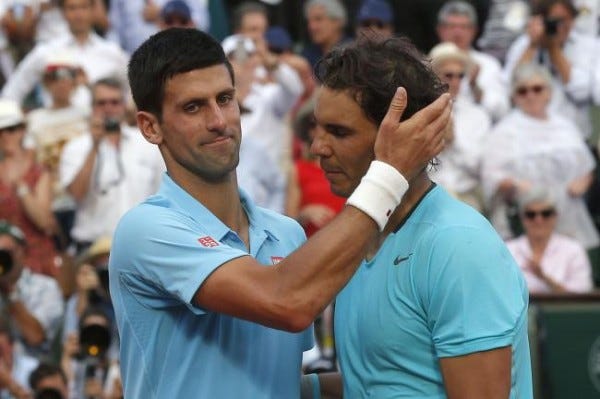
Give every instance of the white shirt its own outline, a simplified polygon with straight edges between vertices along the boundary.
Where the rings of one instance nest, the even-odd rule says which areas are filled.
[[[283,176],[287,176],[291,163],[291,133],[286,118],[288,113],[300,97],[304,90],[302,82],[296,71],[284,63],[280,63],[278,67],[273,74],[275,81],[265,83],[253,82],[249,93],[243,101],[243,106],[251,112],[241,114],[241,126],[244,137],[252,137],[263,144],[272,158],[279,166]]]
[[[592,97],[592,87],[594,71],[600,68],[596,63],[595,46],[594,39],[588,35],[582,35],[572,30],[563,49],[564,55],[571,64],[570,80],[565,86],[553,69],[546,52],[539,52],[534,61],[546,66],[553,75],[552,88],[552,97],[549,110],[558,113],[575,122],[579,128],[581,137],[585,139],[591,136],[591,123],[589,115],[589,107]],[[507,54],[504,71],[506,82],[511,82],[512,75],[522,55],[529,46],[530,40],[528,35],[521,35],[511,46]]]
[[[89,189],[85,197],[78,203],[74,225],[71,234],[75,241],[91,242],[102,236],[112,236],[120,217],[128,210],[139,203],[157,190],[162,174],[166,169],[157,147],[145,141],[138,129],[122,125],[121,130],[121,137],[119,149],[105,141],[100,143]],[[64,147],[60,165],[60,184],[65,188],[72,182],[83,165],[92,145],[91,134],[85,134],[72,140]]]
[[[507,86],[503,80],[502,67],[497,59],[485,53],[471,49],[468,55],[479,65],[479,72],[476,81],[477,85],[482,91],[482,96],[479,104],[488,112],[492,120],[497,120],[508,112],[510,108],[509,97]],[[468,83],[468,78],[465,78],[462,83],[459,95],[471,100],[475,100]]]
[[[286,191],[285,179],[277,165],[261,142],[252,137],[244,136],[241,143],[238,166],[236,170],[239,187],[244,190],[249,197],[259,206],[281,213],[284,212],[285,195]]]
[[[31,51],[19,64],[3,88],[2,96],[21,102],[30,91],[41,81],[47,60],[55,54],[70,54],[72,58],[76,60],[85,72],[90,83],[94,82],[101,78],[114,77],[127,84],[127,69],[128,57],[125,52],[115,44],[104,39],[94,33],[90,34],[86,43],[82,45],[76,41],[73,35],[70,33],[49,42],[36,45]]]
[[[558,212],[557,232],[575,238],[587,249],[598,245],[600,240],[584,201],[581,197],[573,197],[568,193],[567,186],[575,179],[585,175],[594,169],[595,162],[589,150],[572,122],[559,115],[551,115],[545,120],[535,119],[518,110],[513,110],[495,126],[487,137],[483,152],[481,173],[483,193],[488,204],[492,224],[505,239],[511,237],[506,218],[506,208],[500,196],[496,194],[498,186],[503,179],[508,178],[521,182],[524,186],[539,185],[550,190],[555,198]]]
[[[491,127],[491,120],[488,114],[479,106],[467,100],[458,98],[454,103],[452,119],[454,130],[454,139],[449,147],[445,149],[438,157],[440,163],[437,168],[429,173],[432,180],[441,185],[449,191],[456,193],[466,193],[479,185],[479,178],[480,158],[484,140]]]
[[[544,252],[540,265],[544,274],[561,285],[570,292],[583,293],[591,291],[593,286],[591,265],[585,249],[576,241],[568,237],[558,234],[553,234]],[[508,248],[523,271],[530,293],[547,293],[552,291],[546,282],[533,273],[528,266],[529,262],[532,258],[532,251],[527,237],[523,235],[506,243]]]

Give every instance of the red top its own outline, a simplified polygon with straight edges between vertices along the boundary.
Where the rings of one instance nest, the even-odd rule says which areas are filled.
[[[330,207],[337,215],[344,206],[346,200],[344,198],[334,195],[330,190],[329,182],[326,178],[324,173],[320,166],[313,162],[299,159],[295,162],[301,194],[300,208],[312,204],[321,204]],[[314,225],[310,223],[304,226],[305,231],[308,237],[315,233],[319,229]]]
[[[8,185],[4,182],[0,180],[0,219],[4,219],[14,225],[18,226],[23,232],[26,238],[26,245],[24,265],[33,271],[54,277],[56,276],[58,271],[56,267],[55,259],[57,254],[52,237],[45,235],[27,216],[21,201],[17,196],[16,189]],[[27,184],[31,191],[33,191],[43,171],[43,167],[37,164],[32,164],[22,180]]]

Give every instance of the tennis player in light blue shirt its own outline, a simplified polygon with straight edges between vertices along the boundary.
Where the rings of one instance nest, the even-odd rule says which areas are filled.
[[[223,314],[211,313],[193,304],[193,296],[206,278],[225,262],[249,254],[240,238],[209,211],[165,175],[160,191],[125,216],[118,227],[111,252],[111,291],[114,302],[120,304],[116,315],[121,335],[121,363],[138,365],[124,368],[123,378],[137,389],[131,390],[139,398],[298,398],[302,352],[313,347],[312,327],[300,333],[285,332]],[[268,268],[304,243],[305,237],[300,225],[288,218],[256,206],[241,192],[242,203],[250,221],[250,255]],[[216,380],[230,383],[215,384]]]

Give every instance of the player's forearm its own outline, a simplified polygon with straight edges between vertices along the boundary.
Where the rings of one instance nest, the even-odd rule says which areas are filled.
[[[277,267],[279,276],[274,280],[278,283],[275,289],[274,296],[282,299],[288,309],[294,309],[296,315],[302,315],[299,330],[306,328],[327,305],[350,279],[365,256],[370,242],[375,238],[378,231],[377,224],[366,214],[351,206],[347,206],[339,216],[318,232],[304,245],[281,262]]]

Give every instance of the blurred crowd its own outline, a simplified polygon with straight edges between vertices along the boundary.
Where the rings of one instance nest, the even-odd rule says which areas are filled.
[[[430,179],[484,214],[506,242],[525,275],[531,294],[590,292],[600,285],[600,182],[598,169],[600,84],[600,0],[501,0],[479,1],[410,0],[259,0],[0,0],[0,398],[122,398],[118,364],[118,339],[107,282],[111,237],[121,215],[157,190],[166,168],[157,148],[144,140],[136,125],[136,113],[126,80],[128,57],[151,34],[167,28],[203,29],[219,39],[234,69],[243,136],[237,173],[240,186],[257,204],[295,218],[310,236],[335,216],[346,200],[331,194],[326,178],[310,148],[315,131],[313,112],[316,85],[312,74],[321,56],[335,47],[365,37],[407,36],[428,56],[431,66],[454,99],[453,122],[447,133],[445,149],[430,166]],[[315,371],[335,369],[332,303],[317,322],[319,345],[306,359],[306,368]]]

